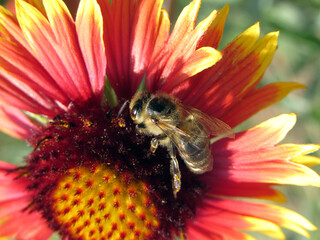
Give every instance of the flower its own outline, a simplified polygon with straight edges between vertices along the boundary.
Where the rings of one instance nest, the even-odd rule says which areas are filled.
[[[21,167],[0,161],[0,237],[13,236],[17,239],[47,239],[55,230],[65,239],[173,239],[175,235],[185,239],[252,239],[245,231],[259,231],[276,239],[284,239],[280,226],[307,236],[315,227],[300,215],[282,207],[248,200],[259,199],[281,202],[286,198],[272,186],[288,184],[320,186],[320,177],[305,165],[311,161],[318,163],[319,159],[305,155],[318,150],[319,145],[289,144],[278,144],[295,124],[295,114],[280,115],[246,131],[236,133],[234,139],[224,138],[212,144],[213,170],[199,175],[191,173],[180,158],[181,189],[175,198],[171,186],[170,157],[166,148],[158,148],[154,154],[150,150],[150,136],[138,133],[126,106],[119,115],[120,102],[130,100],[140,86],[144,86],[150,93],[165,92],[180,100],[183,104],[196,108],[234,127],[258,111],[282,99],[292,90],[304,87],[296,83],[274,83],[258,88],[261,79],[275,52],[278,32],[270,33],[259,39],[259,24],[255,24],[239,36],[220,52],[216,50],[221,38],[228,7],[215,11],[195,27],[195,23],[201,0],[195,0],[183,9],[171,33],[168,13],[161,9],[162,0],[119,0],[110,2],[106,0],[81,0],[74,20],[62,0],[29,1],[16,0],[16,16],[1,6],[0,11],[0,67],[0,126],[2,131],[28,142],[34,148]]]

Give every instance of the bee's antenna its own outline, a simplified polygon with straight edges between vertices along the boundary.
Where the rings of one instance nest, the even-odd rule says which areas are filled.
[[[118,112],[117,118],[119,118],[121,114],[129,102],[129,100],[126,100],[122,105]]]

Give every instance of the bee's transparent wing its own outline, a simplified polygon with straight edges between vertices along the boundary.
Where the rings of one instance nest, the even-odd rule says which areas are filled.
[[[234,138],[235,134],[233,130],[229,125],[222,121],[199,110],[183,104],[180,101],[178,104],[180,108],[183,113],[185,118],[189,118],[193,117],[196,120],[200,122],[205,129],[208,136],[223,137],[227,137]]]
[[[173,125],[163,121],[158,121],[154,120],[155,125],[158,126],[171,141],[178,150],[181,157],[184,161],[188,168],[194,173],[199,174],[212,170],[212,163],[213,159],[211,155],[209,143],[209,136],[202,136],[200,140],[199,136],[196,137],[192,136],[185,131]]]

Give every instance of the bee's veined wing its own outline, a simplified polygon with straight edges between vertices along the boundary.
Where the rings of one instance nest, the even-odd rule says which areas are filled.
[[[176,104],[178,104],[185,117],[192,117],[196,120],[200,122],[205,129],[208,136],[225,137],[227,137],[234,138],[235,134],[233,130],[229,125],[224,122],[197,109],[183,104],[180,102]]]
[[[206,152],[209,151],[209,138],[207,135],[208,142],[203,139],[199,140],[199,136],[195,137],[192,136],[185,131],[171,124],[164,121],[159,121],[153,120],[156,126],[158,126],[164,133],[172,142],[178,150],[180,155],[183,159],[187,167],[194,173],[199,174],[212,170],[212,166],[213,158],[210,152]]]

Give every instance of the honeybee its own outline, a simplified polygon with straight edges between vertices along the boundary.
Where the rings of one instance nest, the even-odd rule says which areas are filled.
[[[175,198],[181,187],[181,174],[178,161],[176,157],[176,150],[178,150],[180,156],[190,171],[196,174],[201,174],[211,170],[213,166],[213,158],[211,153],[210,136],[234,136],[233,132],[230,126],[218,119],[210,116],[196,109],[183,104],[177,99],[165,93],[160,92],[153,94],[144,91],[140,91],[135,94],[131,100],[129,107],[131,117],[135,124],[138,132],[144,134],[154,136],[151,141],[150,146],[150,150],[154,153],[159,145],[165,147],[168,151],[171,158],[170,167],[170,171],[172,178],[172,186],[173,194]]]

